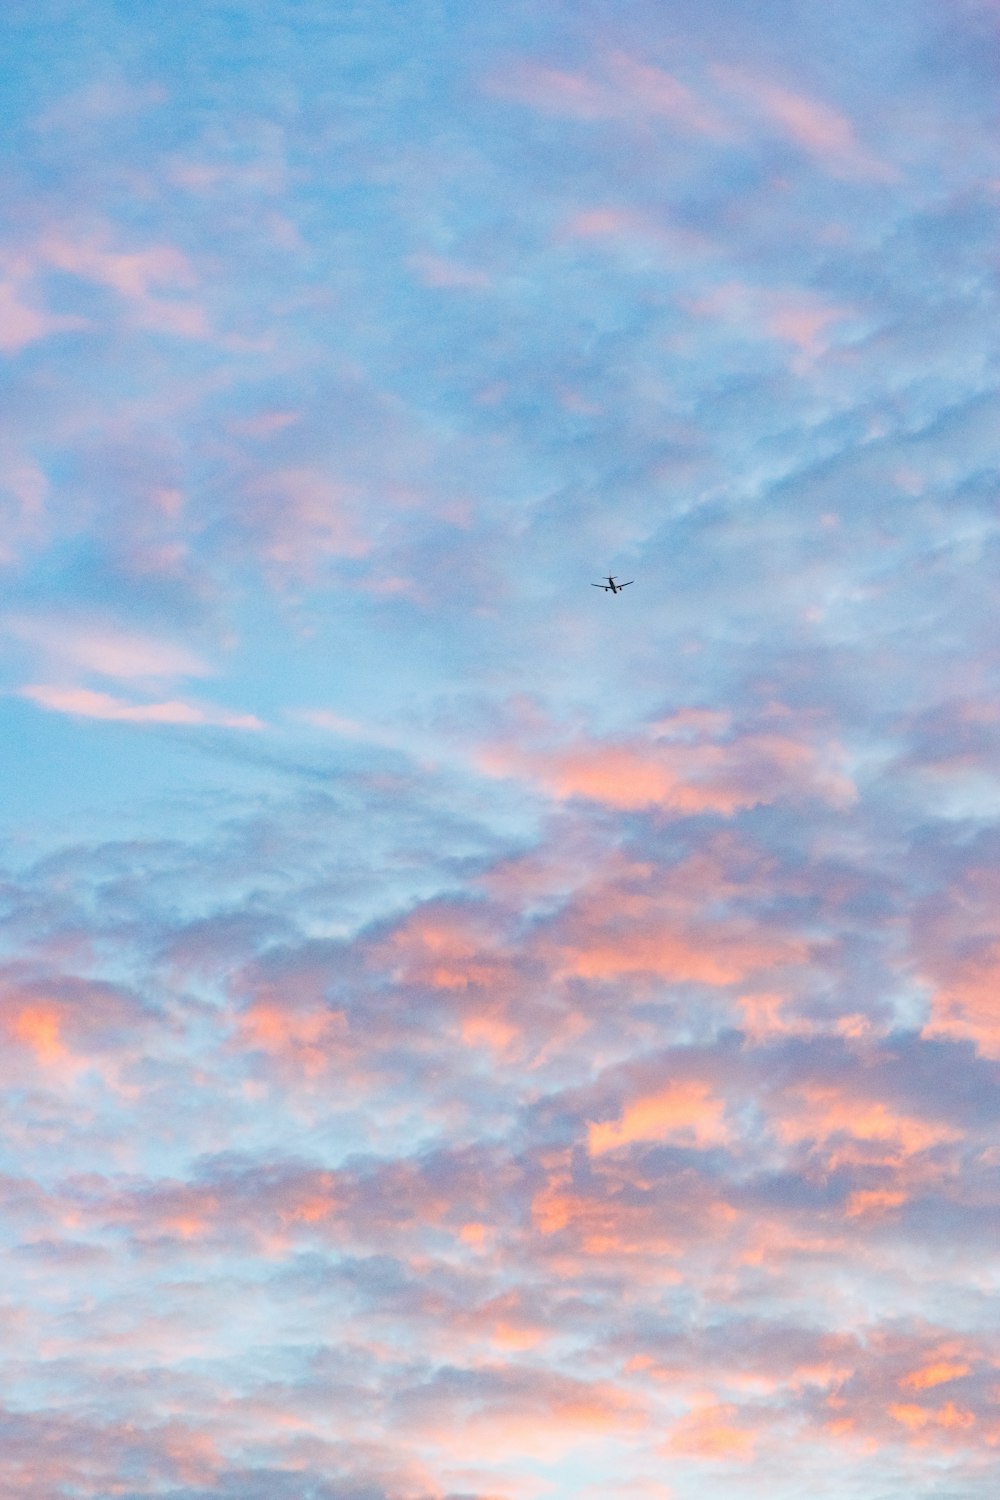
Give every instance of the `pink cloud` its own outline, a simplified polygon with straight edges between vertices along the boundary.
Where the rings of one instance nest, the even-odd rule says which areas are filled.
[[[15,973],[0,974],[0,1030],[6,1035],[8,1047],[30,1056],[37,1067],[71,1080],[85,1061],[104,1055],[112,1061],[131,1056],[156,1023],[127,992],[108,984],[79,980],[27,981]]]
[[[38,648],[53,661],[102,676],[122,680],[152,680],[178,677],[210,675],[210,668],[194,653],[175,642],[125,630],[116,625],[68,618],[18,616],[8,619],[8,628],[15,637]]]
[[[606,861],[590,881],[581,883],[550,924],[541,927],[536,944],[556,975],[606,980],[628,975],[658,976],[670,982],[728,986],[772,969],[808,961],[811,945],[777,925],[758,922],[743,907],[741,896],[753,889],[758,898],[767,887],[767,877],[750,850],[726,847],[725,840],[707,841],[703,851],[668,870],[619,859]]]
[[[230,425],[230,430],[241,436],[248,436],[259,441],[268,441],[286,429],[299,423],[303,418],[300,412],[278,408],[270,410],[262,410],[249,417],[234,420]]]
[[[41,264],[108,287],[132,307],[134,319],[138,326],[190,338],[204,338],[208,331],[204,310],[196,303],[176,297],[165,298],[157,290],[163,287],[189,289],[196,284],[196,276],[187,258],[173,246],[161,245],[126,251],[112,248],[101,236],[75,239],[55,231],[42,239],[37,251]]]
[[[855,310],[847,305],[828,303],[808,290],[793,288],[772,288],[754,287],[741,282],[730,282],[716,288],[707,295],[690,302],[687,307],[693,314],[742,326],[747,332],[758,337],[768,337],[796,346],[803,354],[817,356],[829,345],[828,330],[855,315]]]
[[[526,61],[521,63],[504,74],[491,80],[488,86],[491,93],[551,114],[586,120],[606,118],[614,109],[604,88],[586,76]]]
[[[940,1193],[950,1195],[961,1173],[961,1159],[966,1146],[966,1132],[933,1109],[905,1108],[884,1097],[866,1068],[848,1082],[809,1081],[787,1086],[767,1101],[765,1131],[793,1162],[808,1162],[825,1174],[841,1174],[848,1190],[827,1222],[826,1231],[836,1239],[840,1226],[897,1223],[908,1208]],[[776,1262],[787,1233],[787,1225],[768,1235],[764,1253]]]
[[[1000,1057],[1000,1012],[996,1003],[1000,986],[1000,924],[997,919],[997,904],[1000,899],[1000,881],[994,868],[973,864],[964,870],[952,889],[914,922],[914,945],[921,974],[930,989],[930,1012],[924,1035],[970,1040],[987,1056]]]
[[[441,1380],[413,1391],[410,1402],[399,1408],[409,1417],[422,1445],[430,1444],[462,1461],[504,1459],[513,1447],[535,1457],[556,1457],[584,1444],[597,1443],[610,1436],[623,1437],[644,1431],[649,1419],[644,1403],[631,1392],[608,1380],[587,1380],[510,1363],[501,1366],[480,1364],[469,1380],[457,1385]]]
[[[712,1461],[748,1462],[753,1457],[757,1434],[753,1428],[740,1421],[738,1409],[732,1405],[712,1403],[693,1410],[676,1425],[664,1448],[665,1453]]]
[[[25,1006],[19,1011],[10,1028],[12,1037],[32,1048],[38,1061],[44,1065],[63,1062],[66,1058],[67,1051],[61,1036],[59,1016],[51,1006]]]
[[[581,237],[593,237],[628,232],[636,227],[636,216],[630,211],[605,207],[577,212],[569,223],[570,232]]]
[[[490,92],[550,115],[586,121],[616,119],[636,122],[666,122],[687,132],[718,138],[728,137],[729,129],[723,118],[690,88],[664,70],[616,50],[598,64],[599,76],[553,68],[526,60],[490,82]]]
[[[805,955],[786,944],[750,936],[742,939],[724,927],[711,926],[688,929],[651,910],[646,922],[634,926],[627,943],[622,941],[621,928],[614,923],[615,905],[608,902],[606,930],[577,931],[574,942],[563,949],[559,973],[590,979],[608,980],[628,975],[654,975],[676,984],[691,982],[725,986],[743,979],[750,972]]]
[[[349,1044],[346,1018],[343,1013],[324,1006],[290,1006],[286,995],[281,1003],[261,998],[254,1001],[240,1016],[234,1044],[249,1051],[259,1051],[266,1054],[277,1075],[291,1079],[314,1080],[327,1076],[335,1068],[342,1088],[353,1087],[355,1080],[348,1081],[349,1066],[354,1059],[355,1048]]]
[[[341,1181],[336,1173],[310,1169],[291,1169],[274,1174],[267,1184],[239,1176],[200,1183],[166,1178],[122,1187],[94,1179],[81,1211],[93,1223],[115,1226],[142,1242],[161,1237],[177,1242],[178,1249],[195,1241],[209,1245],[236,1236],[265,1256],[283,1256],[298,1237],[335,1237],[342,1232],[334,1217],[342,1203]]]
[[[361,557],[370,550],[370,543],[363,533],[356,514],[358,496],[351,486],[341,483],[320,469],[304,467],[276,470],[252,481],[247,490],[247,504],[241,520],[254,535],[264,561],[283,571],[310,573],[322,557]]]
[[[723,88],[747,102],[793,142],[813,157],[835,176],[887,182],[896,180],[898,174],[892,166],[881,161],[859,142],[852,124],[845,116],[824,102],[784,87],[742,68],[719,64],[712,68],[712,75]]]
[[[741,1027],[756,1043],[774,1036],[808,1032],[810,1026],[794,1014],[794,996],[774,990],[752,991],[738,996],[738,1002],[742,1014]]]
[[[9,281],[0,283],[0,351],[8,355],[15,355],[32,343],[56,333],[84,328],[87,324],[86,320],[76,316],[52,314],[23,299],[20,287]]]
[[[613,82],[634,109],[653,117],[663,117],[694,132],[719,139],[728,139],[732,132],[731,127],[718,111],[696,95],[694,91],[660,68],[617,51],[609,60],[609,69]]]
[[[491,278],[483,271],[450,259],[426,253],[411,256],[409,263],[423,284],[431,288],[461,290],[481,290],[491,286]]]
[[[0,565],[16,562],[23,547],[42,541],[46,531],[46,504],[49,494],[49,482],[43,470],[31,459],[4,453],[0,458]]]
[[[727,734],[714,724],[680,727],[673,723],[649,727],[645,738],[628,741],[588,741],[581,738],[536,749],[529,742],[536,734],[483,747],[475,754],[478,768],[495,776],[520,776],[534,781],[558,800],[579,797],[624,810],[654,808],[681,816],[708,811],[730,816],[741,809],[779,801],[791,796],[817,796],[836,805],[849,805],[856,796],[852,783],[837,766],[837,747],[818,745],[782,732]]]
[[[699,92],[664,69],[618,50],[601,57],[588,71],[556,69],[526,59],[489,83],[490,92],[549,115],[582,121],[617,120],[648,128],[665,125],[715,141],[731,143],[746,137],[746,128],[739,116],[746,104],[784,137],[819,162],[834,176],[889,182],[899,177],[895,169],[864,146],[849,119],[829,104],[739,67],[721,64],[709,68],[710,86]],[[710,90],[717,96],[710,101],[706,95]]]
[[[516,1055],[524,1044],[532,1052],[536,1046],[525,1030],[525,989],[517,958],[496,928],[490,911],[466,911],[441,903],[419,910],[402,921],[388,937],[370,950],[369,963],[391,976],[394,983],[434,993],[443,1010],[437,1026],[465,1048],[485,1048],[499,1057]],[[553,1020],[553,1037],[560,1026]]]
[[[953,1402],[948,1401],[938,1409],[909,1403],[891,1403],[888,1408],[889,1415],[913,1432],[918,1433],[930,1425],[936,1425],[940,1427],[968,1429],[976,1423],[976,1415],[973,1411],[959,1409]]]
[[[917,1328],[908,1330],[868,1329],[852,1351],[844,1344],[850,1367],[826,1382],[826,1393],[813,1412],[817,1419],[825,1412],[827,1431],[872,1445],[905,1443],[915,1448],[964,1449],[988,1454],[1000,1440],[1000,1430],[995,1411],[997,1352],[988,1341],[965,1337],[934,1337],[934,1329]]]
[[[668,214],[655,215],[605,204],[576,211],[567,217],[560,226],[559,233],[562,238],[591,241],[627,258],[637,256],[643,260],[653,259],[667,265],[689,262],[692,256],[704,258],[715,254],[715,247],[708,237],[671,222]]]
[[[685,1081],[669,1085],[659,1091],[639,1097],[627,1105],[618,1121],[592,1123],[588,1130],[588,1146],[592,1155],[599,1155],[637,1141],[662,1141],[692,1143],[701,1146],[726,1143],[730,1134],[724,1119],[725,1101],[712,1096],[707,1085],[696,1081]]]
[[[929,1037],[949,1037],[973,1041],[983,1054],[992,1057],[1000,1057],[1000,1016],[996,999],[1000,991],[1000,940],[994,943],[983,944],[974,956],[955,962],[945,981],[934,989],[931,1000],[931,1014],[923,1033]]]
[[[797,1122],[789,1121],[783,1132],[793,1138],[800,1138],[800,1132],[805,1131],[811,1139],[837,1133],[845,1133],[861,1141],[886,1142],[904,1151],[918,1150],[942,1140],[961,1138],[959,1132],[894,1113],[882,1101],[863,1103],[858,1097],[844,1094],[838,1090],[812,1086],[803,1088],[802,1113]]]
[[[212,1438],[201,1429],[202,1414],[193,1414],[186,1420],[101,1422],[91,1417],[54,1410],[38,1412],[4,1410],[4,1441],[0,1449],[0,1481],[6,1493],[22,1500],[48,1500],[88,1484],[110,1494],[119,1489],[122,1466],[158,1485],[213,1484],[222,1466]]]
[[[81,717],[143,724],[210,725],[256,731],[265,728],[263,722],[253,715],[235,714],[220,708],[178,699],[142,704],[131,703],[110,694],[79,687],[59,687],[54,685],[34,684],[18,689],[18,694],[51,711]]]
[[[60,270],[107,285],[127,300],[141,301],[149,297],[154,286],[169,285],[191,286],[196,278],[185,256],[173,247],[162,245],[135,251],[115,251],[96,239],[74,240],[54,233],[42,241],[40,249],[45,261]]]
[[[929,1389],[945,1383],[949,1383],[968,1374],[971,1367],[965,1360],[957,1361],[953,1358],[939,1359],[910,1372],[899,1381],[902,1386],[912,1390],[920,1390]]]
[[[682,1279],[678,1266],[690,1248],[731,1228],[734,1213],[706,1179],[689,1173],[683,1181],[673,1180],[670,1198],[662,1201],[646,1193],[632,1193],[628,1188],[634,1179],[612,1152],[595,1158],[595,1170],[581,1180],[574,1178],[569,1152],[560,1160],[549,1158],[546,1182],[532,1196],[532,1223],[541,1240],[536,1253],[545,1252],[546,1241],[563,1268],[578,1260],[578,1274],[584,1274],[583,1265],[596,1259],[609,1268],[626,1261],[638,1276],[646,1265],[661,1286]]]

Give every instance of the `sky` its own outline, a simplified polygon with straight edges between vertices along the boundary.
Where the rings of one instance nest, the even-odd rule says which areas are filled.
[[[988,1500],[1000,1467],[1000,428],[1000,9],[994,0],[495,0],[5,0],[0,265],[0,1492],[37,1500]],[[620,596],[590,587],[607,572],[635,582]]]

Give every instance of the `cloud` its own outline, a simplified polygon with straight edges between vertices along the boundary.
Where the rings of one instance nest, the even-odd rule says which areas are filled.
[[[192,301],[161,295],[160,288],[192,288],[198,281],[187,257],[173,245],[163,244],[134,249],[114,248],[107,233],[83,236],[54,229],[43,237],[36,252],[43,266],[108,287],[131,308],[138,327],[193,338],[205,337],[208,331],[204,309]]]
[[[490,92],[548,115],[582,123],[613,121],[638,129],[664,126],[698,137],[719,147],[751,149],[757,142],[747,139],[746,108],[836,177],[890,183],[898,180],[897,170],[863,145],[849,117],[829,103],[745,67],[719,62],[702,69],[697,85],[684,82],[661,67],[617,49],[604,54],[589,67],[569,71],[525,59],[488,82]]]
[[[715,1405],[694,1411],[678,1424],[665,1446],[667,1454],[678,1454],[711,1461],[747,1462],[753,1458],[757,1434],[751,1427],[734,1423],[731,1419],[739,1414],[733,1406]]]
[[[990,864],[983,864],[977,852],[961,866],[956,878],[922,912],[914,935],[920,968],[931,988],[930,1013],[925,1029],[925,1035],[971,1039],[986,1056],[997,1057],[1000,1046],[1000,1029],[993,999],[999,951],[993,904],[995,880]]]
[[[714,78],[725,89],[749,103],[790,140],[813,157],[836,176],[854,177],[892,183],[899,175],[891,165],[880,160],[859,142],[853,125],[845,115],[825,102],[739,67],[717,64],[712,69]]]
[[[67,618],[21,616],[7,619],[7,628],[14,637],[39,649],[48,660],[62,667],[72,667],[103,677],[124,681],[137,680],[141,681],[211,675],[211,670],[203,660],[187,648],[172,641],[126,630],[115,624]]]
[[[48,477],[37,463],[28,458],[6,453],[0,461],[0,513],[3,517],[4,535],[0,543],[0,565],[16,564],[24,548],[42,541],[47,529],[45,512],[49,489]]]
[[[415,6],[315,7],[276,0],[233,18],[206,0],[195,17],[93,8],[71,47],[9,8],[10,152],[0,264],[8,345],[0,433],[4,613],[3,776],[18,814],[0,849],[0,1267],[7,1409],[0,1413],[0,1491],[38,1500],[100,1494],[198,1500],[668,1500],[793,1500],[822,1490],[860,1500],[987,1500],[995,1491],[999,1349],[994,1308],[998,1153],[996,752],[995,86],[982,7],[804,6],[460,7],[444,28]],[[606,567],[637,581],[616,601],[589,587]],[[104,756],[111,726],[157,729]],[[128,54],[127,87],[106,61]]]
[[[657,1093],[634,1100],[625,1108],[619,1121],[591,1123],[588,1133],[588,1149],[595,1155],[637,1141],[690,1141],[700,1146],[727,1141],[729,1133],[723,1119],[724,1101],[712,1099],[706,1086],[695,1081],[669,1086]]]
[[[0,282],[0,351],[9,356],[17,355],[31,344],[57,333],[81,329],[87,326],[86,321],[74,315],[55,314],[38,307],[30,300],[23,300],[20,288],[12,282]]]
[[[263,722],[254,715],[239,714],[220,708],[179,699],[148,703],[132,703],[110,694],[89,689],[32,683],[17,690],[19,695],[50,711],[78,717],[144,724],[189,725],[210,725],[255,731],[265,728]]]
[[[264,564],[295,571],[309,570],[324,556],[347,557],[364,556],[369,547],[352,512],[353,493],[350,487],[333,481],[321,472],[304,468],[275,471],[253,481],[249,487],[246,522],[257,539]]]
[[[804,354],[815,356],[824,351],[831,341],[827,329],[856,315],[851,307],[825,304],[821,298],[806,290],[754,288],[736,283],[720,286],[690,306],[697,316],[725,319],[769,337],[792,344]]]
[[[526,60],[490,81],[489,91],[545,113],[581,121],[620,120],[636,123],[647,121],[665,121],[676,128],[715,139],[726,139],[730,132],[726,120],[692,89],[663,69],[617,50],[602,58],[596,73],[570,72]]]
[[[147,1421],[142,1473],[172,1475],[180,1462],[205,1466],[187,1487],[225,1494],[233,1468],[263,1445],[276,1475],[354,1473],[374,1485],[381,1461],[375,1452],[344,1468],[315,1412],[341,1411],[339,1434],[393,1430],[397,1454],[417,1456],[440,1476],[474,1463],[490,1471],[475,1493],[506,1493],[512,1431],[526,1452],[559,1464],[585,1443],[599,1466],[622,1456],[754,1473],[764,1441],[781,1444],[789,1423],[812,1437],[972,1455],[984,1451],[990,1342],[925,1328],[911,1311],[882,1326],[844,1325],[832,1288],[847,1266],[859,1285],[895,1248],[933,1244],[933,1208],[923,1220],[911,1207],[931,1192],[954,1193],[956,1163],[971,1130],[967,1070],[929,1039],[785,1037],[750,1046],[723,1032],[650,1056],[649,994],[618,990],[610,1027],[560,973],[563,956],[596,922],[623,921],[636,934],[652,911],[703,923],[705,956],[724,954],[721,905],[774,927],[774,876],[731,841],[675,870],[655,860],[595,872],[579,844],[544,849],[551,878],[526,884],[498,877],[492,906],[436,898],[330,943],[295,934],[307,907],[300,876],[287,891],[288,927],[215,922],[211,962],[174,968],[186,937],[171,891],[204,892],[216,912],[224,860],[252,890],[289,857],[259,832],[245,853],[212,839],[189,861],[182,844],[158,853],[171,881],[140,850],[85,850],[36,869],[18,919],[38,931],[47,912],[46,952],[80,966],[89,950],[65,943],[83,909],[100,942],[141,962],[146,992],[162,992],[168,1008],[141,1012],[126,992],[70,990],[62,980],[13,989],[2,1016],[21,1079],[29,1060],[49,1094],[30,1110],[95,1112],[109,1141],[120,1141],[121,1119],[142,1120],[150,1139],[198,1141],[209,1117],[218,1152],[156,1171],[152,1152],[120,1169],[43,1168],[45,1184],[7,1183],[7,1221],[16,1222],[36,1268],[56,1263],[41,1245],[65,1246],[60,1273],[100,1274],[94,1253],[110,1256],[116,1273],[85,1317],[88,1347],[125,1369],[154,1349],[171,1382],[183,1381],[181,1350],[206,1339],[228,1373],[217,1391],[172,1390],[174,1440]],[[496,1081],[429,998],[461,1006],[487,999],[534,1041],[540,1066],[512,1069],[507,1042],[496,1051],[505,1075]],[[287,1384],[268,1357],[256,1368],[245,1341],[266,1317],[279,1343],[306,1309],[326,1308],[325,1349],[367,1344],[336,1377],[321,1374],[325,1354],[285,1355]],[[383,1151],[328,1152],[325,1133],[367,1116],[401,1131]],[[664,1312],[664,1287],[715,1297],[711,1324]],[[537,997],[562,987],[590,1030],[560,1029]],[[589,1351],[587,1373],[559,1367],[568,1332]],[[219,1288],[235,1278],[248,1316],[233,1323]],[[287,1118],[299,1155],[274,1151],[272,1129]],[[437,1138],[418,1145],[406,1123],[409,1103]],[[965,1172],[967,1211],[989,1183]],[[81,907],[51,907],[56,892],[79,894]],[[317,845],[327,857],[340,842],[317,826]],[[906,1202],[878,1210],[874,1198],[902,1191]],[[736,1299],[751,1298],[759,1321],[747,1324]],[[146,1411],[142,1386],[131,1386],[134,1412]],[[710,1292],[721,1267],[734,1291]],[[150,1276],[159,1290],[155,1319],[148,1305]],[[88,1160],[90,1121],[75,1148]],[[413,1348],[435,1351],[415,1369]],[[683,1010],[690,1028],[704,1001]]]
[[[848,778],[836,769],[837,747],[817,745],[782,732],[733,733],[727,721],[683,709],[669,718],[649,726],[644,736],[628,742],[589,741],[581,736],[536,749],[522,739],[485,746],[476,753],[479,766],[490,775],[526,775],[559,799],[581,797],[624,810],[656,807],[679,816],[708,812],[730,816],[740,809],[774,801],[788,795],[816,795],[837,803],[848,804],[856,794]]]
[[[413,269],[425,285],[433,288],[453,290],[481,290],[491,285],[490,278],[485,272],[439,256],[420,254],[410,258]]]

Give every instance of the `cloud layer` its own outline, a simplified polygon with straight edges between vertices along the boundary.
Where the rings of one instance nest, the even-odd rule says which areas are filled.
[[[3,848],[0,1001],[5,1384],[0,1395],[0,1491],[39,1500],[693,1500],[709,1492],[729,1500],[987,1500],[1000,1451],[1000,1324],[996,1301],[1000,1148],[997,525],[997,11],[987,4],[802,7],[565,4],[275,3],[62,6],[9,4],[2,24],[15,82],[0,269]],[[619,598],[588,587],[610,569],[637,582]]]

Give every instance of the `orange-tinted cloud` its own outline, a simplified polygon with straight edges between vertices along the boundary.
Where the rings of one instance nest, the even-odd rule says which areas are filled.
[[[901,1379],[900,1384],[905,1387],[914,1391],[928,1389],[955,1380],[969,1373],[970,1367],[966,1362],[950,1360],[938,1360],[908,1374]]]
[[[700,1147],[725,1143],[730,1135],[724,1119],[725,1101],[712,1096],[707,1085],[692,1080],[667,1086],[655,1093],[638,1098],[627,1105],[618,1121],[591,1123],[588,1130],[588,1147],[593,1156],[638,1141],[692,1142]]]
[[[131,995],[110,985],[77,980],[55,979],[50,982],[28,980],[16,973],[0,977],[0,1029],[12,1045],[30,1055],[39,1067],[71,1079],[83,1064],[101,1058],[123,1061],[133,1057],[158,1025],[155,1016],[144,1012]]]
[[[939,966],[950,970],[945,980],[933,991],[930,1017],[924,1033],[930,1037],[950,1037],[973,1041],[984,1054],[993,1057],[1000,1056],[1000,1009],[997,1004],[997,996],[1000,991],[1000,940],[980,945],[977,953],[967,958],[957,957],[952,964]]]
[[[815,1141],[834,1142],[832,1159],[844,1161],[855,1159],[901,1163],[913,1156],[937,1146],[962,1140],[962,1132],[940,1120],[901,1112],[879,1099],[810,1082],[782,1098],[775,1127],[786,1142]],[[868,1202],[871,1207],[892,1205],[886,1198],[869,1200],[862,1197],[854,1201],[857,1212]]]
[[[810,947],[803,939],[740,913],[740,892],[748,889],[734,869],[740,862],[721,846],[713,852],[708,845],[704,852],[667,871],[637,864],[610,862],[566,903],[556,922],[539,932],[538,948],[547,954],[556,973],[603,980],[625,975],[656,975],[675,983],[693,982],[725,987],[759,972],[808,960]],[[757,868],[752,879],[766,882],[766,872]],[[713,908],[719,914],[713,919],[704,914]]]
[[[59,1016],[54,1007],[42,1005],[24,1007],[13,1017],[10,1029],[13,1036],[30,1047],[41,1064],[46,1065],[63,1062],[67,1057],[67,1050],[61,1036]]]
[[[488,985],[498,980],[503,974],[503,956],[497,952],[484,923],[471,914],[467,915],[459,910],[443,909],[420,912],[402,923],[392,934],[386,956],[394,971],[411,983],[424,983],[443,990],[463,990],[473,985]]]
[[[480,748],[475,759],[486,774],[529,778],[557,799],[583,798],[622,810],[653,808],[678,815],[712,812],[729,817],[740,810],[793,797],[818,797],[839,806],[850,805],[857,793],[837,764],[838,749],[773,731],[734,734],[714,717],[691,720],[682,713],[650,727],[645,738],[626,742],[578,740],[539,748],[515,739]]]
[[[757,1435],[754,1429],[733,1420],[739,1414],[734,1406],[718,1404],[694,1410],[676,1426],[665,1447],[667,1453],[711,1461],[748,1462],[753,1456]]]
[[[976,859],[965,865],[932,903],[928,903],[913,917],[913,944],[920,972],[930,992],[930,1014],[924,1030],[927,1036],[971,1041],[988,1057],[1000,1056],[1000,1011],[996,999],[1000,982],[1000,925],[997,920],[1000,882],[993,864]]]
[[[950,1401],[937,1408],[930,1408],[908,1403],[892,1403],[888,1409],[892,1417],[912,1432],[917,1433],[930,1426],[935,1426],[947,1429],[967,1429],[973,1426],[976,1420],[976,1413],[958,1408]]]
[[[598,1262],[603,1258],[609,1266],[623,1260],[634,1266],[633,1275],[646,1265],[650,1274],[670,1282],[684,1279],[673,1262],[680,1259],[687,1248],[725,1230],[733,1222],[733,1213],[708,1181],[694,1180],[690,1174],[673,1182],[670,1194],[631,1193],[632,1174],[611,1152],[596,1156],[597,1171],[590,1175],[575,1174],[568,1164],[551,1164],[545,1185],[534,1193],[531,1203],[532,1221],[544,1241],[552,1241],[552,1253],[563,1266],[569,1257]]]
[[[598,1444],[610,1437],[622,1438],[642,1432],[649,1420],[644,1403],[609,1380],[590,1381],[511,1362],[501,1365],[480,1364],[465,1380],[457,1381],[446,1372],[415,1391],[398,1407],[409,1423],[418,1421],[422,1445],[437,1447],[462,1461],[485,1459],[495,1461],[511,1451],[511,1445],[533,1457],[557,1457],[582,1445]]]

